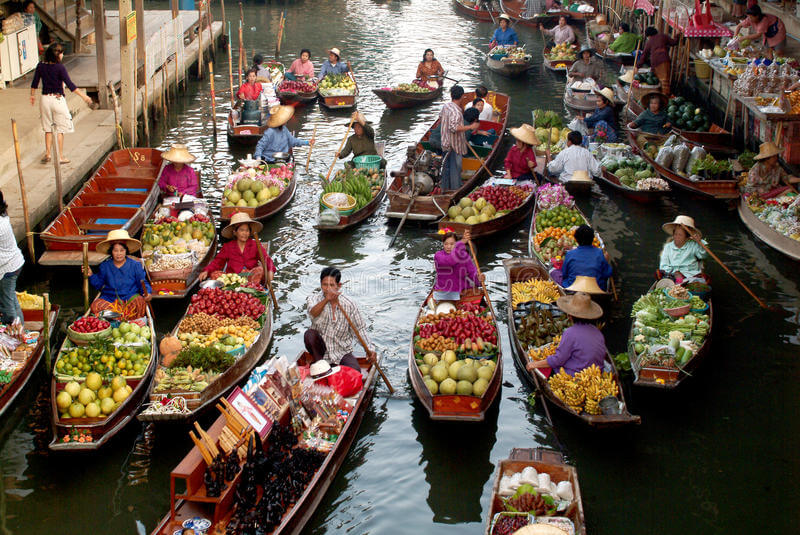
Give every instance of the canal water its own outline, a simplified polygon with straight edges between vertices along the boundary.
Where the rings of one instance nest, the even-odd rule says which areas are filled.
[[[675,194],[661,204],[644,207],[599,189],[579,204],[603,236],[618,267],[620,299],[604,332],[612,353],[624,351],[632,302],[649,287],[664,236],[659,226],[681,212],[692,215],[713,249],[754,292],[786,312],[764,311],[714,262],[707,267],[714,281],[715,318],[713,353],[702,368],[675,393],[650,392],[627,387],[631,410],[642,416],[642,426],[608,433],[594,433],[554,412],[552,426],[513,366],[505,319],[503,259],[526,254],[527,222],[476,247],[497,312],[506,362],[501,400],[483,424],[453,425],[431,422],[414,397],[407,378],[406,351],[416,310],[433,281],[432,258],[439,245],[420,227],[406,225],[393,247],[388,245],[396,226],[387,224],[382,211],[351,232],[323,236],[313,229],[321,186],[319,173],[326,173],[349,119],[346,114],[329,113],[314,105],[299,111],[288,127],[307,140],[317,125],[317,140],[308,174],[301,174],[296,197],[284,212],[267,222],[261,236],[270,242],[278,271],[276,290],[281,306],[268,356],[298,354],[308,322],[303,305],[323,266],[334,265],[343,270],[347,293],[358,301],[396,394],[379,384],[351,452],[307,528],[307,533],[482,533],[495,465],[515,447],[559,448],[578,469],[589,532],[600,535],[631,533],[795,533],[800,500],[795,482],[800,472],[798,411],[798,266],[756,240],[728,207]],[[537,67],[519,81],[488,72],[482,60],[493,27],[458,15],[449,0],[319,0],[289,4],[280,58],[287,63],[309,47],[317,67],[327,48],[337,46],[353,65],[361,91],[358,106],[385,142],[391,169],[400,166],[407,146],[415,142],[437,115],[442,102],[409,111],[389,111],[368,89],[411,80],[424,48],[432,47],[449,74],[469,90],[480,83],[511,96],[510,126],[529,121],[533,107],[561,111],[564,80]],[[0,525],[5,533],[149,533],[169,508],[169,472],[191,447],[186,428],[145,428],[134,422],[98,453],[70,456],[49,454],[48,384],[42,371],[0,425]],[[216,68],[218,136],[212,134],[208,81],[193,82],[155,130],[155,147],[182,140],[197,156],[206,195],[218,199],[225,174],[248,149],[228,146],[223,127],[227,106],[227,57],[218,53]],[[27,267],[20,286],[50,293],[53,300],[76,314],[82,303],[78,268],[40,269]],[[280,10],[273,4],[245,4],[243,33],[246,50],[273,55]],[[159,333],[171,330],[187,303],[156,303]],[[540,56],[542,44],[538,31],[516,27],[533,56]],[[227,15],[236,17],[236,4],[229,2]],[[166,3],[150,2],[148,8],[166,9]],[[296,151],[302,161],[307,148]]]

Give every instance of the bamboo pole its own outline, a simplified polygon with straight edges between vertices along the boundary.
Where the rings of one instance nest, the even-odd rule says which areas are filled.
[[[282,38],[285,22],[285,11],[286,10],[282,11],[279,23],[278,35],[277,39],[275,57],[276,61],[279,58]]]
[[[216,119],[216,102],[214,86],[214,79],[213,62],[208,62],[208,69],[210,84],[210,95],[211,101],[212,119],[213,133],[216,141],[217,132]]]
[[[240,18],[239,25],[239,46],[238,69],[238,73],[239,87],[243,86],[242,85],[243,71],[243,58],[244,54],[243,41],[243,30],[242,28],[244,19]],[[240,14],[241,12],[241,2],[240,5]]]
[[[228,57],[228,66],[230,97],[231,105],[232,109],[235,102],[235,94],[233,82],[232,64],[233,66],[232,57],[232,49],[231,33],[230,22],[228,22],[227,31],[228,29],[228,36],[229,46],[227,47]]]
[[[205,0],[206,10],[205,16],[206,18],[206,22],[209,34],[209,41],[211,45],[212,53],[215,60],[216,48],[216,44],[213,36],[212,25],[212,18],[210,8],[210,0]]]
[[[225,28],[227,23],[225,7],[225,0],[220,0],[221,6],[221,14],[222,16],[223,32]],[[228,44],[230,47],[230,42]]]
[[[203,65],[204,61],[203,46],[203,19],[202,2],[198,8],[199,25],[198,38],[198,66],[197,79],[202,79],[203,75]]]
[[[338,156],[342,149],[344,145],[354,121],[354,117],[351,117],[351,119],[344,136],[336,153],[332,164],[325,178],[326,182],[328,182],[336,162],[338,158]]]
[[[42,334],[44,342],[45,360],[47,370],[49,374],[51,370],[50,328],[50,308],[49,293],[43,293],[43,325]]]
[[[23,214],[26,234],[26,239],[30,257],[34,264],[36,261],[33,236],[31,228],[27,195],[21,164],[21,159],[17,125],[16,121],[12,117],[11,122],[17,169],[20,185],[20,193],[22,201]]]
[[[117,149],[122,149],[122,134],[119,121],[119,107],[118,98],[113,84],[109,81],[107,82],[107,86],[112,97],[112,104],[114,108],[115,124],[116,135],[117,143]]]
[[[63,211],[64,207],[63,199],[62,178],[60,165],[61,155],[58,146],[58,135],[55,123],[52,123],[51,128],[53,162],[54,166],[56,186],[58,201],[59,211]]]
[[[307,173],[310,162],[310,160],[314,144],[315,144],[316,133],[317,129],[317,125],[315,125],[314,128],[311,142],[309,146],[309,150],[308,152],[306,164],[305,167]]]
[[[82,242],[82,264],[83,286],[84,306],[84,310],[89,310],[89,294],[88,273],[89,269],[88,250],[88,242]]]

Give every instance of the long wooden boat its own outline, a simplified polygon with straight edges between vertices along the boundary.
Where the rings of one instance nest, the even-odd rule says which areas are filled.
[[[346,230],[354,227],[358,225],[375,213],[378,209],[386,196],[386,192],[388,183],[388,172],[385,171],[382,187],[369,203],[354,213],[340,216],[338,225],[324,225],[319,222],[313,226],[318,230],[334,232]]]
[[[206,465],[196,445],[170,474],[170,511],[159,523],[151,535],[173,535],[174,531],[179,530],[184,521],[199,516],[208,518],[213,522],[208,532],[223,533],[233,514],[233,502],[238,478],[216,498],[206,497],[203,479]],[[300,535],[313,515],[349,453],[375,390],[376,370],[366,359],[359,357],[359,363],[362,367],[363,387],[356,400],[349,417],[330,452],[298,500],[287,509],[279,525],[272,531],[272,535]],[[225,423],[224,417],[220,416],[208,431],[209,436],[216,441]],[[289,412],[285,411],[282,423],[287,424],[289,420]],[[268,434],[264,444],[270,440]]]
[[[412,335],[409,345],[408,365],[410,381],[416,396],[427,411],[432,420],[441,421],[476,422],[483,421],[486,413],[498,397],[501,388],[503,372],[502,348],[498,342],[495,371],[483,396],[444,395],[440,394],[434,396],[426,386],[415,359],[414,337]],[[476,290],[462,292],[461,302],[474,302],[482,292]],[[414,322],[415,327],[426,312],[426,304],[431,296],[432,291],[422,304]],[[491,312],[485,296],[480,297],[480,303]],[[497,318],[492,314],[492,319],[497,330],[498,326]]]
[[[571,179],[565,182],[560,181],[559,175],[551,174],[546,167],[542,167],[542,171],[540,174],[541,178],[552,184],[563,185],[569,193],[575,196],[587,195],[590,194],[594,184],[594,180],[589,181],[581,180],[573,180]],[[537,163],[541,157],[537,155]]]
[[[132,236],[136,236],[157,204],[160,190],[158,184],[163,166],[160,150],[149,148],[134,148],[111,152],[95,172],[63,210],[40,234],[47,250],[39,260],[46,265],[81,265],[83,243],[88,243],[90,254],[90,263],[99,263],[107,256],[95,252],[96,245],[104,239],[110,230],[123,228]]]
[[[462,178],[465,173],[471,173],[457,190],[434,194],[413,196],[412,186],[408,178],[410,174],[408,166],[404,165],[400,171],[396,172],[387,192],[390,203],[385,216],[389,218],[403,218],[407,210],[407,218],[413,220],[433,222],[445,215],[450,204],[469,193],[487,175],[478,159],[471,154],[464,156],[462,162]],[[499,134],[491,148],[473,146],[478,155],[482,157],[487,168],[491,168],[499,153],[498,149],[502,142],[502,133],[506,131],[510,98],[504,94],[491,92],[487,98],[500,110],[498,122],[480,121],[480,130],[494,129]],[[432,149],[429,143],[432,130],[440,124],[438,118],[420,140],[416,148],[416,156],[420,156],[424,151]],[[460,102],[462,108],[475,98],[474,92],[464,94]]]
[[[473,239],[489,236],[501,231],[511,228],[523,221],[532,211],[536,196],[534,188],[528,196],[518,207],[495,219],[491,219],[487,222],[474,224],[473,225],[457,222],[443,218],[439,221],[438,226],[439,230],[450,228],[458,234],[463,236],[464,231],[469,229]]]
[[[619,399],[623,405],[621,414],[597,415],[591,415],[584,412],[578,413],[563,402],[552,390],[549,385],[548,380],[540,369],[530,372],[526,370],[527,358],[517,335],[512,304],[512,283],[526,281],[532,278],[545,279],[549,277],[546,270],[536,260],[528,258],[514,258],[504,260],[504,265],[507,277],[507,323],[513,350],[514,360],[523,376],[530,385],[540,391],[545,398],[545,402],[553,405],[578,420],[594,428],[612,428],[634,423],[640,423],[640,417],[629,413],[627,408],[623,389],[612,359],[606,354],[606,369],[611,371],[619,388]]]
[[[220,223],[223,227],[229,223],[233,215],[238,212],[243,212],[248,214],[252,219],[262,221],[271,217],[284,208],[290,203],[294,196],[297,185],[297,177],[299,173],[299,168],[295,165],[292,178],[286,188],[276,197],[270,201],[256,207],[220,206]]]
[[[283,83],[278,87],[276,92],[281,104],[297,107],[301,107],[314,102],[318,96],[317,90],[310,92],[297,92],[281,90]]]
[[[513,448],[509,458],[500,461],[496,471],[486,524],[485,535],[491,535],[492,522],[496,514],[506,511],[499,492],[501,479],[505,476],[521,473],[525,468],[530,467],[534,468],[536,472],[549,474],[551,482],[557,482],[566,481],[570,482],[573,490],[573,500],[564,512],[557,515],[568,518],[574,525],[576,535],[587,535],[582,499],[577,470],[571,465],[565,463],[562,453],[542,448]]]
[[[245,145],[255,145],[262,136],[266,129],[266,125],[247,124],[237,123],[235,119],[232,111],[228,113],[227,128],[227,135],[229,143]]]
[[[148,305],[146,316],[148,324],[146,328],[150,329],[150,342],[151,350],[149,363],[140,379],[125,379],[132,390],[128,397],[110,414],[103,417],[91,418],[87,417],[62,419],[56,401],[58,393],[63,390],[66,383],[58,380],[54,369],[52,373],[50,393],[51,397],[51,415],[53,438],[49,445],[49,449],[55,451],[89,451],[96,450],[105,444],[127,425],[134,417],[146,395],[157,364],[157,341],[153,316]],[[91,442],[81,442],[75,441],[63,442],[63,438],[73,432],[90,434],[92,438]],[[68,338],[62,346],[60,352],[74,348],[74,344]]]
[[[201,392],[171,390],[162,392],[155,392],[155,381],[149,391],[149,401],[157,404],[164,395],[172,397],[183,397],[190,412],[177,414],[159,414],[139,413],[137,417],[140,421],[151,422],[185,422],[194,420],[208,409],[222,396],[229,392],[235,386],[243,381],[262,358],[273,336],[272,316],[274,305],[270,299],[266,310],[264,323],[258,335],[251,346],[239,357],[233,365],[221,374]],[[172,336],[177,336],[179,324],[188,314],[184,314],[181,319],[171,332]],[[269,248],[267,243],[267,254]]]
[[[468,2],[464,0],[453,0],[457,11],[479,21],[493,23],[499,15],[503,13],[499,11],[489,11],[482,9],[475,9],[476,2]]]
[[[325,96],[318,90],[319,99],[320,105],[331,110],[342,110],[356,108],[356,100],[359,94],[359,88],[351,69],[346,73],[353,81],[355,84],[355,91],[353,95],[331,96]]]
[[[630,146],[654,168],[659,175],[671,184],[679,188],[705,198],[724,200],[737,199],[739,195],[737,180],[733,179],[725,180],[706,180],[696,181],[690,180],[688,176],[682,175],[662,166],[649,156],[645,150],[640,146],[636,136],[642,132],[629,130],[627,134]],[[664,136],[645,134],[646,139],[658,142],[663,140]],[[691,148],[697,145],[693,142],[684,141]]]
[[[34,348],[21,367],[13,373],[10,382],[0,385],[0,418],[10,408],[15,400],[28,383],[33,374],[36,370],[45,352],[46,344],[50,343],[56,327],[60,310],[59,305],[51,304],[49,316],[49,322],[48,337],[43,334],[43,310],[23,310],[23,317],[26,330],[39,330],[39,337]]]
[[[636,190],[628,187],[622,184],[617,176],[603,168],[600,176],[596,177],[599,182],[606,185],[619,194],[634,201],[646,204],[655,202],[670,194],[670,190]]]
[[[693,374],[693,373],[709,355],[711,351],[711,340],[713,329],[713,307],[712,300],[708,298],[708,312],[707,310],[709,328],[708,333],[702,345],[692,357],[680,368],[674,368],[658,366],[641,366],[633,349],[633,332],[634,326],[632,323],[628,343],[628,353],[635,379],[632,384],[639,386],[667,390],[675,389],[682,382]],[[656,288],[655,282],[648,291],[649,292]]]
[[[750,208],[746,199],[743,197],[740,201],[738,207],[738,211],[740,218],[745,226],[757,237],[774,249],[795,260],[800,261],[800,242],[782,234],[766,223],[760,220]]]
[[[424,93],[405,92],[394,89],[372,89],[373,93],[385,103],[388,108],[393,109],[405,109],[429,103],[441,97],[443,90],[443,86],[438,86],[435,90]]]
[[[549,70],[553,72],[567,74],[570,69],[577,59],[575,60],[549,60],[550,48],[543,48],[543,65]]]
[[[510,77],[515,77],[524,75],[533,65],[533,58],[527,59],[508,59],[496,60],[487,54],[486,59],[486,64],[488,69],[499,74]]]

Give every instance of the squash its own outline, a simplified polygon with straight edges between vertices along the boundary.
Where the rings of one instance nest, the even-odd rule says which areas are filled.
[[[165,336],[161,341],[159,345],[159,349],[162,356],[162,365],[168,368],[178,355],[182,349],[181,341],[176,336]]]

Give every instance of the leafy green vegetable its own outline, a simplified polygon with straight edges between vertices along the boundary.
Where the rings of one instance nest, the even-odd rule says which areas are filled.
[[[171,364],[170,368],[179,367],[186,367],[190,366],[214,372],[223,372],[232,366],[236,360],[235,356],[223,351],[210,346],[208,347],[187,347],[182,350]]]
[[[631,364],[628,353],[623,353],[616,354],[613,358],[614,363],[617,369],[622,372],[627,372],[631,370]]]

